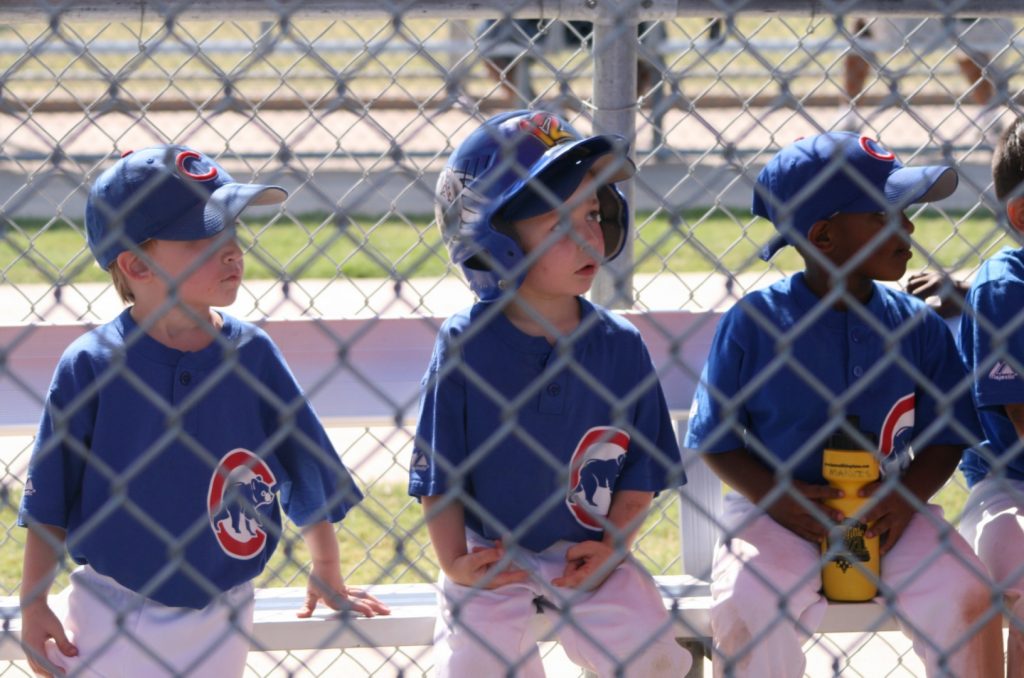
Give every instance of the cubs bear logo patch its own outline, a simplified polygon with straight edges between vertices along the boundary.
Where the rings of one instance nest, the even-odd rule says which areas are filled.
[[[212,476],[208,494],[208,513],[212,531],[222,550],[230,557],[247,561],[262,552],[266,545],[267,535],[262,522],[266,515],[262,507],[273,506],[275,499],[276,478],[266,463],[250,451],[239,448],[228,453],[221,459]]]
[[[886,474],[894,473],[898,474],[906,469],[913,457],[913,451],[910,444],[913,436],[915,421],[915,393],[910,393],[897,400],[885,417],[880,434],[879,445],[879,452],[882,457],[882,472]]]
[[[607,516],[616,481],[628,451],[630,436],[623,430],[612,427],[594,427],[583,435],[571,459],[566,504],[578,523],[588,529],[599,531],[605,529],[597,516]]]

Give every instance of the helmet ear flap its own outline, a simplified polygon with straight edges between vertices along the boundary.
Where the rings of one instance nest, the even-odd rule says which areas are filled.
[[[597,194],[601,219],[601,226],[605,247],[605,260],[610,261],[617,257],[624,248],[628,232],[628,210],[624,195],[613,185],[605,185],[598,189]]]

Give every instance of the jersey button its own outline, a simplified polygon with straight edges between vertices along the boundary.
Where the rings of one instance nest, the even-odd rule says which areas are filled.
[[[864,371],[862,367],[858,365],[858,366],[853,367],[853,368],[852,372],[855,377],[859,377],[862,376]]]
[[[188,386],[191,381],[191,374],[188,372],[182,372],[179,376],[179,383],[183,386]]]
[[[547,392],[549,396],[556,397],[559,395],[561,389],[558,383],[551,383],[547,388]]]

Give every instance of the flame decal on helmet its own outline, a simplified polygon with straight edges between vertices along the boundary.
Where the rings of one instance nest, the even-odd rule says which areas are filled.
[[[570,131],[563,129],[558,118],[547,113],[539,112],[520,121],[520,128],[536,137],[548,147],[574,139],[575,137]]]

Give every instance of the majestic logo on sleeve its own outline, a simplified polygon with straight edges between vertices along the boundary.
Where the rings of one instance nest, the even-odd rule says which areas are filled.
[[[997,361],[989,373],[988,378],[997,381],[1010,381],[1018,378],[1019,376],[1012,366],[1003,361]]]
[[[208,512],[212,530],[223,551],[232,558],[247,560],[256,556],[266,547],[267,535],[262,520],[268,517],[276,500],[275,493],[276,479],[266,463],[250,451],[243,449],[235,449],[224,456],[213,473],[208,494]]]
[[[910,445],[915,423],[915,395],[911,393],[899,399],[892,407],[886,416],[881,431],[879,443],[879,452],[883,458],[882,469],[886,474],[900,472],[908,466],[913,457],[913,451]]]
[[[566,504],[579,524],[588,529],[604,530],[597,516],[606,516],[610,508],[611,498],[615,483],[627,454],[630,438],[626,432],[613,427],[595,427],[585,433],[572,456]]]

